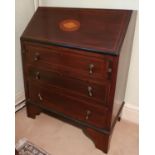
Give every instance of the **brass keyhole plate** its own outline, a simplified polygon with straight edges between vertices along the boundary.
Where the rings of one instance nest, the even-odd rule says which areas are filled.
[[[80,27],[80,22],[77,20],[71,19],[67,19],[62,21],[61,21],[59,25],[60,29],[64,31],[75,31],[79,29]]]

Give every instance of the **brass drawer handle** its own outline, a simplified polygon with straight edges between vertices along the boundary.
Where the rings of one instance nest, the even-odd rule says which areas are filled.
[[[34,56],[34,61],[38,61],[40,57],[40,55],[37,51]]]
[[[38,80],[40,79],[40,72],[36,72],[35,75],[35,79]]]
[[[86,115],[85,119],[88,120],[91,113],[91,111],[89,110],[86,111]]]
[[[43,101],[43,99],[40,93],[38,95],[39,100],[42,101]]]
[[[93,72],[93,68],[95,67],[94,64],[89,64],[89,74],[92,74]]]
[[[88,92],[89,96],[93,96],[92,89],[92,87],[90,86],[88,86]]]

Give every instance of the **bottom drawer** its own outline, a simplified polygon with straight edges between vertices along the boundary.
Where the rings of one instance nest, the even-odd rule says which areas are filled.
[[[85,122],[100,128],[105,128],[106,126],[106,120],[107,108],[105,107],[100,107],[100,108],[96,106],[90,105],[87,103],[81,101],[76,98],[73,97],[75,96],[68,96],[62,92],[57,91],[49,85],[39,86],[37,84],[33,83],[32,82],[29,86],[29,92],[30,102],[37,104],[42,104],[42,106],[63,114],[72,118],[78,120]]]

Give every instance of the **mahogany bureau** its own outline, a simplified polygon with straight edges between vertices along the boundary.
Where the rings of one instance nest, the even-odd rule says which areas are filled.
[[[134,24],[132,24],[132,11],[128,10],[88,9],[62,8],[39,7],[21,37],[21,43],[22,55],[26,101],[27,113],[28,117],[34,118],[42,111],[48,111],[52,115],[76,125],[82,128],[85,133],[93,140],[97,148],[101,149],[102,151],[107,152],[113,129],[120,116],[124,103],[124,98],[131,51],[134,29]]]

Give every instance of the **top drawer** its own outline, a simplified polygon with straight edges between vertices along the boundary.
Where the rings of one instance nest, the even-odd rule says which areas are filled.
[[[33,44],[28,43],[27,45],[26,43],[26,60],[28,64],[32,64],[38,66],[43,66],[52,68],[54,70],[66,73],[67,75],[74,76],[79,77],[77,76],[88,78],[104,79],[108,79],[108,81],[111,77],[112,67],[112,57],[85,51],[71,49],[54,46],[39,45]]]

